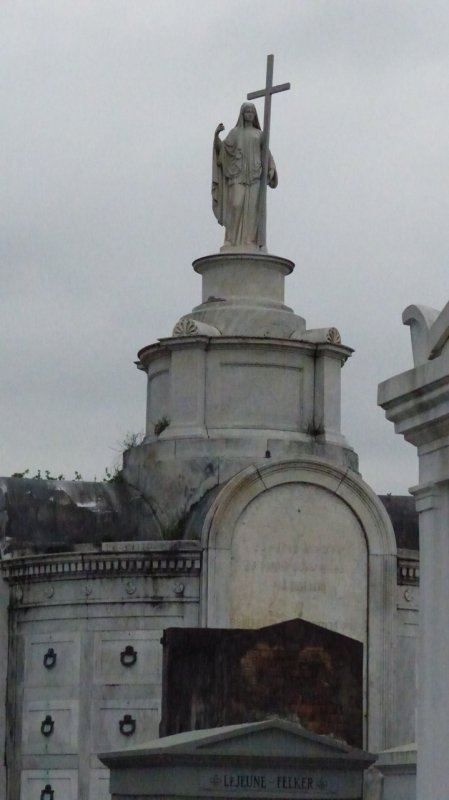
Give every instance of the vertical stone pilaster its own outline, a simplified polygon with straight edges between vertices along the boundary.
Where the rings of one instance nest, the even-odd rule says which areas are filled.
[[[396,555],[374,553],[369,555],[369,585],[378,589],[368,593],[369,606],[368,611],[369,630],[367,659],[368,671],[368,701],[366,710],[367,720],[367,740],[369,748],[375,753],[397,744],[392,740],[393,721],[392,717],[395,711],[394,694],[394,675],[391,667],[394,662],[393,651],[395,641],[393,608],[395,604],[396,570]]]
[[[315,364],[315,393],[314,402],[315,424],[318,429],[322,429],[322,435],[340,435],[341,425],[341,355],[325,346],[318,346]]]
[[[205,353],[208,343],[208,339],[195,337],[190,348],[185,346],[185,342],[179,350],[175,343],[170,345],[171,351],[170,417],[170,430],[166,432],[172,437],[177,436],[206,435],[205,424],[205,372],[206,366]]]
[[[447,797],[448,765],[449,717],[447,705],[449,696],[449,638],[448,634],[449,591],[449,479],[414,488],[420,524],[420,565],[421,587],[419,636],[420,657],[418,664],[418,705],[417,710],[418,732],[417,741],[418,753],[417,798],[431,797],[440,800]]]

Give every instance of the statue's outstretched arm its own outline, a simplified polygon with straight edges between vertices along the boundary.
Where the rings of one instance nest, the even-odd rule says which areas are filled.
[[[219,133],[221,133],[225,128],[225,127],[222,122],[217,127],[214,134],[214,147],[217,154],[218,155],[220,151],[222,143],[219,137]]]

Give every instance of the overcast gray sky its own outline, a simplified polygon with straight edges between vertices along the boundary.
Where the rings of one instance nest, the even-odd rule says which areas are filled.
[[[377,383],[412,366],[409,332],[401,323],[402,310],[412,302],[443,308],[449,295],[449,4],[444,0],[154,0],[3,0],[0,13],[2,183],[1,200],[1,359],[0,474],[41,467],[71,477],[76,469],[87,479],[100,478],[117,457],[125,433],[144,429],[146,377],[132,365],[139,348],[171,333],[175,321],[200,301],[200,279],[191,268],[191,260],[218,250],[223,237],[210,209],[210,165],[212,134],[219,121],[232,128],[246,93],[264,85],[266,54],[275,53],[275,82],[291,82],[292,90],[273,99],[271,144],[280,176],[278,190],[269,193],[268,243],[270,252],[292,259],[297,265],[286,286],[286,301],[314,327],[335,325],[355,352],[343,371],[343,431],[360,456],[361,473],[377,492],[403,493],[418,480],[415,449],[397,436],[376,404]]]

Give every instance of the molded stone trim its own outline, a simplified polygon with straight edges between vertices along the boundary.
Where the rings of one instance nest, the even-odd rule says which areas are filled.
[[[365,531],[368,538],[368,547],[370,554],[397,555],[396,541],[390,519],[383,505],[368,485],[350,469],[343,470],[335,464],[313,457],[269,463],[260,467],[250,466],[238,473],[224,488],[215,500],[206,517],[203,529],[202,540],[205,547],[230,548],[235,523],[248,503],[262,491],[284,483],[312,483],[335,493],[349,505],[356,515]]]
[[[440,507],[440,493],[437,488],[439,483],[447,483],[447,479],[430,483],[422,484],[409,489],[410,493],[415,497],[416,507],[417,512],[420,514]]]
[[[6,580],[11,583],[26,581],[47,581],[51,579],[76,579],[90,577],[110,577],[136,575],[161,576],[176,575],[200,575],[202,554],[193,550],[180,553],[157,552],[107,553],[86,553],[33,556],[10,559],[1,563],[1,569]]]
[[[438,358],[427,362],[379,384],[378,389],[378,404],[384,409],[387,419],[394,423],[396,433],[403,435],[406,440],[419,447],[427,446],[433,441],[447,436],[447,431],[449,412],[449,356],[445,353]]]

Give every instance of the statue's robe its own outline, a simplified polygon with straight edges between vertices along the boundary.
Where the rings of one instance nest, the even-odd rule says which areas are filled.
[[[240,246],[257,246],[257,235],[260,212],[259,199],[262,170],[262,133],[259,128],[252,126],[236,126],[222,142],[218,154],[214,147],[212,192],[214,213],[219,223],[225,227],[225,245]],[[273,178],[268,182],[273,189],[277,184],[277,174],[273,159],[269,153],[269,168],[274,170]]]

